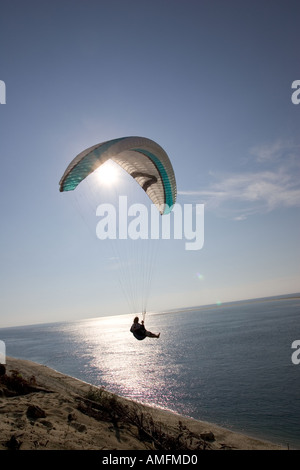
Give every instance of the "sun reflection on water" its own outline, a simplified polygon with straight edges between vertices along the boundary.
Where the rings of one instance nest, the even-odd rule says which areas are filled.
[[[77,332],[77,342],[85,347],[84,355],[88,355],[89,369],[93,370],[89,381],[96,385],[104,387],[123,396],[152,404],[157,401],[157,397],[161,396],[161,403],[164,407],[168,401],[164,381],[164,374],[160,374],[160,363],[161,345],[160,340],[153,338],[147,338],[143,341],[137,341],[129,331],[133,319],[133,315],[121,315],[82,321],[82,327]]]

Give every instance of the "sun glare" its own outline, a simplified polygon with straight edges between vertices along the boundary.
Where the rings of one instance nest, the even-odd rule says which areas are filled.
[[[119,174],[119,169],[118,169],[116,164],[110,161],[108,161],[105,163],[95,172],[99,183],[104,184],[110,186],[114,185],[117,182]]]

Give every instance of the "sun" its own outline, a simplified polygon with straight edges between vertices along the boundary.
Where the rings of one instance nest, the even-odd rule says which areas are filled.
[[[95,174],[99,183],[102,185],[113,186],[117,181],[119,177],[119,170],[118,165],[110,160],[101,165],[96,171]]]

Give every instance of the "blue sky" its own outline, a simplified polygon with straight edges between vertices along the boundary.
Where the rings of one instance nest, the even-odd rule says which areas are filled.
[[[155,311],[249,298],[298,292],[300,284],[299,234],[300,174],[300,106],[292,103],[292,81],[300,80],[299,57],[299,1],[165,0],[100,0],[20,1],[1,1],[0,12],[0,79],[6,83],[6,105],[0,105],[1,211],[2,216],[0,254],[1,265],[0,326],[67,320],[130,312],[108,261],[107,247],[89,233],[70,200],[58,191],[58,183],[68,163],[82,150],[99,142],[128,135],[149,137],[159,143],[167,152],[173,164],[178,188],[178,203],[205,204],[205,243],[200,251],[186,251],[180,241],[163,242],[148,304],[149,309]]]

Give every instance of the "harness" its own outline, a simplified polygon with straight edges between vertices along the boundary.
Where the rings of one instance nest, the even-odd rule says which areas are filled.
[[[133,334],[136,339],[141,341],[142,340],[146,338],[146,335],[140,335],[134,332]]]
[[[136,331],[135,332],[131,326],[130,331],[134,336],[136,339],[140,341],[146,338],[146,331],[142,332],[141,329],[140,329]]]

